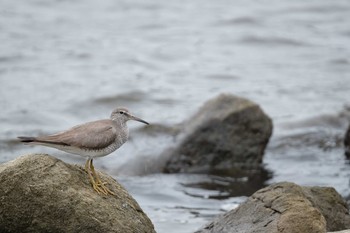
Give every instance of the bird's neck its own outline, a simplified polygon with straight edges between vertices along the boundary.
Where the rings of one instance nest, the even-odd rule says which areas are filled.
[[[119,140],[123,143],[125,143],[127,141],[129,134],[129,130],[127,126],[126,122],[119,119],[112,119],[117,129],[118,133],[118,140]]]
[[[126,128],[127,128],[126,120],[125,122],[123,119],[115,118],[111,118],[112,121],[121,128],[125,129]]]

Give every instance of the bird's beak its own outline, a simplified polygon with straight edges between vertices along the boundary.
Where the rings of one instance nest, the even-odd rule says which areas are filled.
[[[149,123],[135,116],[132,115],[130,116],[132,120],[138,121],[143,123],[149,125]]]

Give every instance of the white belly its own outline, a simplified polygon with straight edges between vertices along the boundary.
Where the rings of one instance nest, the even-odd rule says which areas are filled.
[[[114,143],[110,145],[109,146],[102,149],[95,149],[81,148],[69,146],[55,145],[51,145],[45,144],[43,145],[48,146],[59,150],[64,151],[68,153],[79,155],[81,156],[90,158],[101,157],[105,156],[113,152],[119,148],[121,146],[117,144],[119,143]]]

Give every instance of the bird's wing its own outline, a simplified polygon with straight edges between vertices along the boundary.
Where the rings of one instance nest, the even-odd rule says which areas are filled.
[[[115,141],[116,137],[116,130],[111,120],[101,120],[97,121],[91,122],[76,126],[68,130],[54,135],[44,136],[36,138],[36,141],[41,142],[55,144],[59,144],[68,146],[79,147],[89,149],[96,149],[96,150],[104,148],[108,146]]]

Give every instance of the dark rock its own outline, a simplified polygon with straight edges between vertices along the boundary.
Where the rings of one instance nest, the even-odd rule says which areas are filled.
[[[328,233],[350,233],[350,230],[345,230],[341,231],[334,231]]]
[[[344,138],[345,154],[349,159],[350,157],[350,124],[349,126],[346,133]]]
[[[350,228],[350,218],[348,208],[345,202],[334,188],[322,187],[302,187],[292,183],[282,182],[267,187],[256,192],[237,208],[228,212],[200,230],[196,233],[212,233],[216,232],[227,233],[241,232],[250,233],[256,232],[265,233],[299,233],[303,232],[312,233],[320,233],[328,231],[336,231]]]
[[[102,179],[110,184],[108,186],[117,196],[110,196],[100,195],[95,192],[90,185],[88,177],[82,167],[67,164],[51,156],[35,154],[31,155],[23,156],[15,160],[0,165],[0,232],[118,232],[122,233],[127,232],[155,232],[153,225],[149,219],[136,202],[121,185],[117,183],[114,179],[107,175],[100,173]]]
[[[166,164],[164,172],[171,173],[181,172],[198,173],[207,173],[226,176],[244,176],[258,169],[262,161],[264,151],[272,132],[272,121],[261,109],[258,105],[246,99],[227,94],[222,94],[217,97],[205,103],[193,117],[182,125],[182,131],[179,145],[168,154],[169,159]]]

